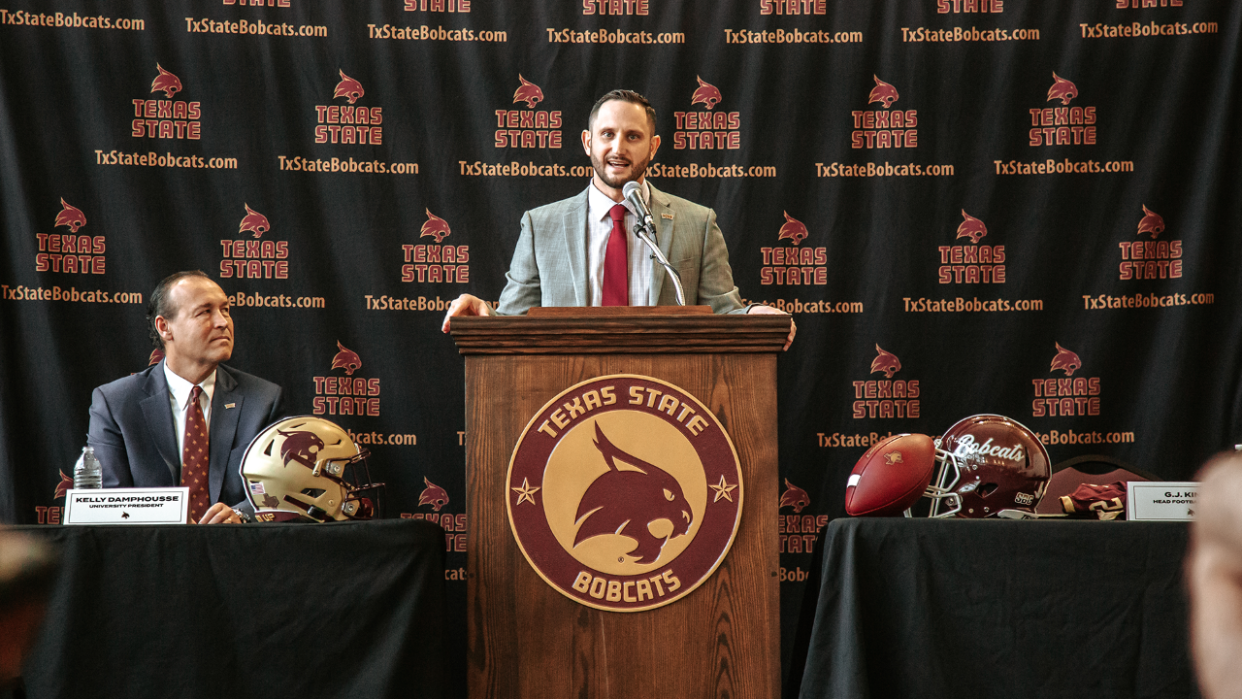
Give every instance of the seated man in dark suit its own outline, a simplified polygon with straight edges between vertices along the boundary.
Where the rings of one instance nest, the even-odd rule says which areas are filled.
[[[173,274],[162,281],[152,294],[148,312],[152,341],[165,352],[165,359],[141,372],[98,387],[93,392],[87,441],[101,462],[104,487],[190,487],[190,520],[202,523],[239,522],[245,515],[231,506],[247,509],[247,500],[239,469],[246,447],[261,430],[281,417],[282,388],[272,383],[221,364],[231,357],[234,341],[230,303],[222,288],[199,270]]]

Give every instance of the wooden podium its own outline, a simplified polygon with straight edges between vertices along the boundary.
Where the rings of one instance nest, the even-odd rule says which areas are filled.
[[[510,697],[620,699],[738,697],[746,699],[776,699],[780,683],[776,358],[786,339],[791,319],[779,316],[718,316],[662,307],[624,310],[582,308],[527,317],[454,317],[451,333],[465,358],[468,543],[468,689],[473,699]],[[511,457],[530,420],[554,397],[583,381],[610,375],[639,375],[677,386],[710,410],[733,442],[744,485],[744,501],[732,546],[714,571],[691,593],[665,606],[634,612],[606,611],[581,604],[547,583],[528,561],[511,530],[508,473]]]

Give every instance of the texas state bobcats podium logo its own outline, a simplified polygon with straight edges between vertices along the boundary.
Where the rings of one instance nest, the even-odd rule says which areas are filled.
[[[507,507],[512,531],[526,559],[543,579],[564,595],[584,605],[610,611],[642,611],[675,602],[702,584],[722,562],[736,534],[742,509],[743,487],[739,461],[730,439],[713,414],[701,402],[676,386],[645,376],[615,375],[592,379],[569,388],[543,406],[526,427],[514,451],[507,479]]]

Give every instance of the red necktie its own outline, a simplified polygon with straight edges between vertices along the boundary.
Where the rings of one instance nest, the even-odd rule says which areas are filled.
[[[208,481],[209,447],[207,427],[203,411],[200,403],[201,387],[195,385],[191,394],[185,425],[181,485],[189,487],[189,505],[190,521],[195,524],[202,518],[209,506],[209,488]]]
[[[617,204],[610,209],[609,214],[613,221],[613,227],[609,238],[604,261],[604,273],[602,283],[602,306],[629,306],[628,285],[629,279],[627,242],[624,221],[627,210],[623,205]]]

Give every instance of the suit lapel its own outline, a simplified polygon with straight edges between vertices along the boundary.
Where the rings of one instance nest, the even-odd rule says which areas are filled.
[[[671,249],[675,222],[668,198],[648,182],[650,193],[649,209],[651,213],[656,233],[656,241],[659,247],[671,264],[675,263],[671,258]],[[656,259],[649,259],[652,266],[649,299],[650,305],[654,306],[659,305],[660,298],[667,273]]]
[[[589,233],[588,222],[588,190],[583,191],[573,202],[569,210],[563,215],[562,224],[567,236],[566,243],[568,255],[570,278],[574,295],[574,306],[589,306],[590,292],[587,271],[587,241]],[[588,184],[588,188],[594,185]]]
[[[210,502],[214,503],[219,500],[222,484],[226,474],[230,455],[243,405],[244,395],[236,392],[237,382],[229,370],[220,365],[217,369],[215,389],[211,405],[209,476],[209,492]]]
[[[180,456],[177,452],[176,435],[167,382],[165,378],[163,360],[148,375],[145,390],[149,396],[141,401],[140,405],[157,452],[164,461],[169,475],[169,484],[178,486],[181,462]]]

